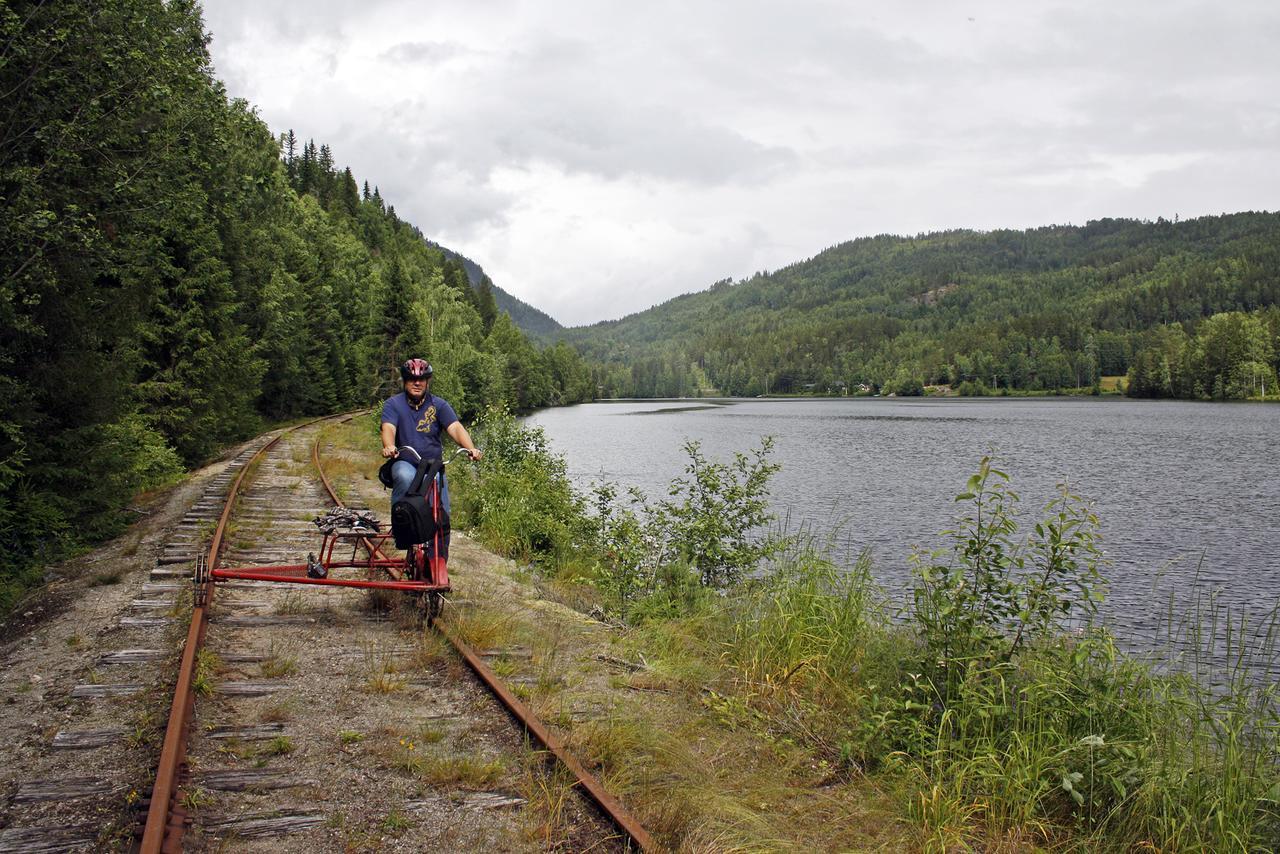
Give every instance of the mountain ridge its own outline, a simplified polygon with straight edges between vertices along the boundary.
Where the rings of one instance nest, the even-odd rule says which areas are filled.
[[[550,315],[505,291],[489,278],[489,285],[493,292],[498,308],[508,314],[519,328],[527,334],[539,336],[551,336],[565,328]],[[446,257],[454,260],[461,264],[473,289],[478,287],[483,280],[487,277],[481,265],[464,255],[430,239],[423,238],[428,245],[442,252]]]
[[[669,395],[698,391],[691,379],[704,372],[715,391],[730,394],[847,390],[856,386],[915,389],[930,384],[965,383],[995,389],[1053,388],[1094,384],[1100,375],[1125,374],[1139,352],[1157,345],[1161,327],[1181,323],[1187,333],[1212,313],[1272,309],[1280,300],[1280,214],[1245,212],[1177,221],[1106,218],[1075,225],[984,231],[957,229],[910,236],[878,235],[846,241],[785,267],[735,282],[725,280],[616,320],[565,329],[559,335],[601,366],[606,394]],[[1270,364],[1280,345],[1270,345]]]

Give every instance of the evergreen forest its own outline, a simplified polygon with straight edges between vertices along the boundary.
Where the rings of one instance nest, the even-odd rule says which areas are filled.
[[[430,244],[374,189],[337,165],[330,147],[287,134],[277,140],[247,103],[229,98],[213,74],[199,4],[191,0],[107,0],[97,3],[16,2],[0,3],[0,401],[0,612],[39,575],[41,565],[120,530],[132,495],[170,480],[272,423],[370,405],[398,389],[397,364],[412,354],[428,357],[437,370],[433,388],[468,419],[489,406],[521,410],[591,398],[593,388],[587,364],[566,344],[537,349],[498,304],[487,278],[473,287],[461,260]]]
[[[1128,375],[1128,392],[1133,396],[1232,399],[1275,395],[1280,337],[1280,214],[1241,213],[1180,221],[1098,220],[1083,226],[1051,226],[1021,231],[952,231],[908,237],[884,235],[843,243],[802,262],[735,283],[726,280],[623,319],[562,332],[591,359],[604,395],[625,397],[788,394],[922,394],[929,385],[948,385],[961,395],[1099,388],[1102,376]]]

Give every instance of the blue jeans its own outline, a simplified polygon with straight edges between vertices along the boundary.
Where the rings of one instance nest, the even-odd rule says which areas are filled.
[[[392,506],[407,494],[416,474],[417,468],[415,463],[404,460],[397,460],[393,465],[391,471],[393,484],[391,502]],[[441,504],[446,513],[450,511],[450,502],[445,474],[443,469],[438,476],[438,482],[440,486]],[[428,502],[430,502],[430,493],[428,493]]]

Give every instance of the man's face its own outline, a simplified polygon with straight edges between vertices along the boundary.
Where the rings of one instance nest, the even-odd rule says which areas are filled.
[[[405,387],[410,396],[416,398],[424,395],[429,382],[427,378],[411,378],[405,382]]]

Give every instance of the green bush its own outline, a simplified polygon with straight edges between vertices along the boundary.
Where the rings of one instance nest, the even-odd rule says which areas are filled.
[[[585,538],[588,529],[584,500],[574,491],[568,479],[563,459],[551,452],[542,429],[523,426],[505,410],[489,410],[476,422],[475,435],[485,454],[476,469],[451,474],[451,484],[458,483],[459,500],[454,511],[460,525],[472,527],[485,544],[518,560],[551,563],[569,556]]]
[[[610,608],[625,620],[635,600],[653,594],[660,577],[659,542],[647,505],[642,494],[634,488],[628,491],[626,504],[620,501],[617,486],[608,483],[597,486],[592,492],[594,544],[597,551],[595,584],[605,595]]]
[[[139,414],[129,414],[119,421],[68,431],[57,438],[66,455],[57,465],[46,465],[24,472],[27,461],[19,451],[0,463],[0,566],[0,614],[6,613],[27,590],[39,583],[43,566],[75,553],[84,543],[105,539],[118,533],[131,518],[123,502],[138,493],[176,480],[183,473],[180,458],[148,420]],[[102,454],[78,456],[75,449],[92,443]],[[0,437],[6,432],[0,424]]]
[[[722,588],[736,583],[748,572],[782,551],[787,545],[787,539],[762,529],[774,518],[768,509],[769,481],[781,466],[768,461],[774,439],[766,436],[752,454],[735,453],[732,464],[709,460],[702,455],[699,442],[687,442],[683,447],[690,459],[683,476],[674,480],[669,490],[670,500],[661,502],[656,511],[655,523],[659,527],[664,563],[685,563],[697,572],[704,587]]]
[[[729,587],[779,553],[789,540],[764,528],[773,518],[768,509],[768,484],[778,467],[767,460],[773,444],[767,437],[751,454],[737,453],[731,463],[708,460],[695,442],[684,446],[690,458],[684,475],[672,482],[667,499],[651,506],[636,489],[623,495],[610,483],[592,490],[589,503],[570,484],[563,459],[551,452],[542,429],[525,426],[505,411],[489,411],[478,422],[474,432],[485,454],[478,468],[451,475],[454,517],[457,524],[471,527],[485,544],[516,559],[540,562],[551,574],[574,575],[584,563],[591,568],[586,576],[603,595],[607,610],[625,619],[668,619],[697,611],[709,590]]]
[[[913,619],[920,633],[926,655],[921,665],[938,699],[945,705],[969,669],[1010,662],[1027,646],[1046,638],[1072,620],[1086,621],[1093,616],[1103,595],[1096,515],[1064,486],[1026,543],[1017,542],[1014,512],[1019,497],[1008,485],[1008,477],[985,456],[956,501],[970,503],[955,529],[944,533],[953,539],[951,550],[914,558],[917,582],[913,592]]]
[[[989,396],[991,393],[990,389],[980,380],[964,380],[956,386],[955,390],[958,395],[966,397]]]

